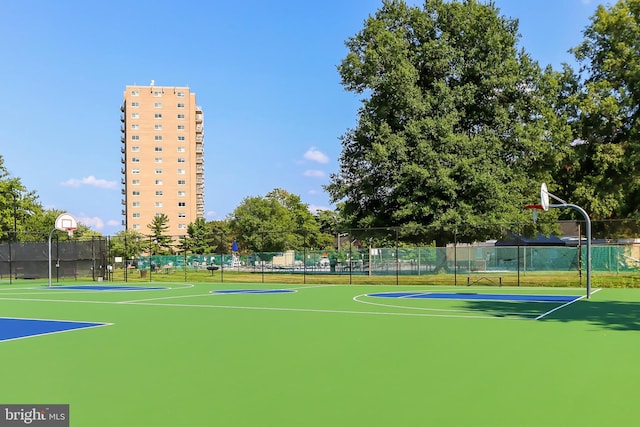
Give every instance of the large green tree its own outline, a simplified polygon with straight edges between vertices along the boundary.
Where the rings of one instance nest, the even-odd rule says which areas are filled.
[[[559,166],[563,151],[571,140],[570,129],[558,114],[561,110],[546,98],[556,99],[561,88],[561,76],[550,69],[544,71],[523,51],[517,51],[517,21],[503,17],[495,6],[471,0],[463,1],[426,0],[423,8],[408,6],[401,0],[385,0],[375,15],[367,19],[362,30],[346,42],[349,52],[338,68],[345,89],[364,96],[357,126],[343,135],[339,173],[333,175],[327,189],[333,202],[340,202],[340,214],[351,226],[362,227],[400,226],[410,228],[413,235],[424,241],[435,241],[440,245],[452,240],[455,232],[470,240],[493,237],[500,232],[500,224],[524,219],[523,205],[537,201],[540,181],[546,181]]]
[[[43,221],[44,215],[44,211],[38,200],[37,194],[33,191],[28,191],[22,183],[21,179],[17,177],[12,177],[4,164],[4,158],[0,154],[0,241],[10,240],[13,241],[29,239],[28,232],[40,233],[53,227],[55,217],[45,225]]]
[[[292,249],[313,248],[324,248],[330,240],[327,236],[320,232],[318,224],[306,205],[302,203],[300,197],[281,189],[275,189],[263,197],[247,197],[234,211],[230,220],[230,227],[233,234],[237,236],[237,242],[241,250],[276,252]]]
[[[573,98],[576,109],[576,119],[574,123],[579,136],[567,161],[565,193],[577,203],[581,204],[596,219],[639,217],[640,208],[640,0],[620,0],[610,7],[599,6],[584,34],[584,41],[572,51],[581,65],[582,91]]]
[[[148,250],[153,254],[168,254],[172,253],[172,236],[167,234],[169,227],[169,218],[165,213],[154,216],[152,222],[146,226],[150,230],[149,241],[149,245]]]

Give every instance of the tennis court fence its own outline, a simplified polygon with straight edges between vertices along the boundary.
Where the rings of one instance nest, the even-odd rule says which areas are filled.
[[[279,250],[252,250],[227,244],[230,238],[219,235],[210,236],[211,249],[198,252],[184,242],[185,236],[172,236],[169,244],[160,249],[148,235],[139,242],[124,241],[118,236],[69,237],[57,233],[52,243],[51,258],[54,280],[78,279],[109,280],[119,271],[124,279],[151,279],[151,275],[185,272],[184,281],[188,272],[206,272],[210,278],[217,271],[258,273],[262,276],[272,273],[289,274],[347,276],[421,276],[448,274],[464,277],[490,275],[559,272],[575,273],[579,277],[586,268],[586,250],[583,223],[554,224],[555,233],[528,237],[512,230],[523,231],[524,225],[508,227],[491,224],[492,231],[460,228],[450,233],[449,243],[439,246],[435,244],[425,245],[423,237],[399,228],[355,229],[335,230],[331,240],[319,249],[305,231],[260,231],[257,241],[279,246]],[[625,224],[595,223],[591,250],[592,272],[612,274],[634,272],[640,267],[640,237],[640,230],[634,221]],[[9,241],[0,242],[0,279],[47,278],[49,265],[48,245],[44,235],[22,234]],[[473,238],[494,233],[498,238],[485,240]]]

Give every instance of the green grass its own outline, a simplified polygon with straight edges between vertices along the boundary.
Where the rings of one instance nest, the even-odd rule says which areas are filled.
[[[578,301],[535,321],[530,319],[558,306],[549,304],[380,299],[363,296],[372,292],[425,289],[466,292],[533,293],[584,295],[584,288],[417,287],[422,284],[324,286],[308,284],[206,283],[186,284],[178,279],[169,291],[103,292],[40,289],[42,280],[0,285],[0,316],[108,322],[110,326],[0,342],[0,403],[70,403],[72,426],[441,426],[634,426],[640,411],[635,401],[640,380],[638,334],[640,330],[640,289],[604,289],[594,293],[591,299]],[[261,295],[210,295],[211,289],[292,288],[297,293]]]

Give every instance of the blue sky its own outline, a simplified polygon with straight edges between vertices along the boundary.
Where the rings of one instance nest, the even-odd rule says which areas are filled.
[[[149,84],[152,79],[159,86],[190,86],[205,114],[206,220],[224,219],[248,196],[263,196],[277,187],[298,195],[311,209],[332,208],[322,187],[329,182],[329,174],[336,172],[341,148],[339,137],[356,124],[359,99],[342,88],[336,67],[347,52],[343,42],[363,28],[363,21],[380,7],[381,0],[267,1],[147,1],[103,0],[93,1],[5,0],[0,3],[0,79],[3,83],[4,102],[0,103],[0,152],[11,175],[20,178],[29,190],[36,190],[44,207],[62,209],[76,216],[81,222],[106,235],[121,231],[120,108],[126,84]],[[577,45],[598,4],[595,0],[495,0],[503,15],[519,19],[522,46],[542,65],[550,64],[558,70],[562,62],[575,63],[567,50]]]

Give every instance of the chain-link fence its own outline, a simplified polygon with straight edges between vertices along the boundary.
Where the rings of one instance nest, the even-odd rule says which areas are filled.
[[[279,250],[250,250],[243,248],[243,242],[215,253],[194,254],[182,235],[171,237],[161,246],[150,237],[134,242],[121,241],[115,237],[70,238],[57,236],[52,243],[53,278],[57,280],[75,279],[141,281],[239,281],[262,282],[282,280],[282,275],[288,275],[288,283],[305,283],[312,278],[324,277],[327,283],[428,283],[444,276],[449,284],[546,284],[542,277],[550,277],[560,284],[582,285],[586,266],[586,244],[583,222],[566,221],[550,225],[551,233],[525,231],[530,224],[505,226],[492,224],[484,227],[459,227],[449,232],[450,242],[439,247],[434,243],[426,246],[420,230],[414,233],[401,228],[355,229],[336,230],[333,234],[333,244],[321,249],[299,244],[308,241],[304,231],[286,231],[301,234],[296,248],[286,244]],[[608,221],[593,223],[591,253],[591,272],[597,275],[627,275],[633,278],[640,264],[640,232],[636,221]],[[0,279],[22,279],[47,277],[48,265],[48,244],[35,236],[19,236],[18,241],[0,242]],[[473,237],[481,235],[496,238],[473,241]],[[263,231],[263,235],[282,232]],[[270,241],[266,238],[257,241]]]
[[[25,233],[10,241],[0,243],[0,280],[35,279],[48,278],[51,270],[51,276],[54,281],[77,279],[101,280],[106,276],[108,257],[108,238],[95,236],[87,238],[70,238],[57,235],[53,236],[50,243],[46,234],[34,233]]]

